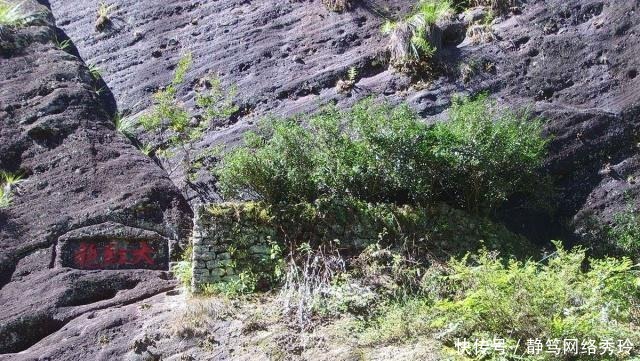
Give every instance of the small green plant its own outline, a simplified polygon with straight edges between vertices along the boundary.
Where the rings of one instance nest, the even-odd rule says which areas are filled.
[[[258,281],[256,275],[249,271],[243,271],[233,278],[225,281],[209,284],[202,286],[201,292],[204,296],[221,295],[228,297],[236,297],[253,293],[256,289]]]
[[[100,80],[101,78],[102,77],[100,68],[97,65],[93,64],[87,64],[87,68],[88,68],[90,74],[94,80]]]
[[[382,28],[383,33],[389,35],[389,43],[388,47],[390,55],[390,63],[392,67],[402,72],[417,73],[430,67],[430,60],[436,51],[436,44],[432,44],[429,39],[433,30],[433,27],[437,20],[445,16],[452,14],[453,10],[451,3],[447,0],[420,0],[416,5],[413,13],[404,20],[397,22],[387,21]]]
[[[206,124],[199,124],[195,126],[190,124],[190,115],[183,105],[178,102],[176,98],[178,87],[182,85],[186,74],[192,63],[192,57],[190,53],[186,53],[179,61],[176,67],[173,78],[171,83],[163,89],[156,92],[153,97],[155,104],[149,113],[140,117],[139,122],[145,130],[163,133],[167,133],[169,140],[164,148],[178,147],[182,148],[184,155],[184,164],[190,163],[190,151],[191,143],[198,139],[201,135],[202,131]]]
[[[54,43],[57,49],[64,51],[65,51],[70,48],[71,44],[71,40],[70,39],[66,39],[61,41],[57,37],[54,37]]]
[[[206,90],[196,93],[195,101],[197,106],[204,110],[204,116],[210,121],[228,118],[238,111],[240,108],[233,103],[237,93],[237,88],[233,86],[227,89],[223,87],[220,79],[216,76],[211,76],[204,81]]]
[[[173,266],[172,271],[174,275],[185,288],[185,289],[190,290],[193,276],[192,260],[193,248],[190,244],[185,250],[181,257],[180,261]]]
[[[24,21],[24,15],[22,14],[20,9],[22,5],[22,3],[13,4],[3,0],[0,0],[0,27],[5,26],[21,26]]]
[[[350,91],[355,86],[357,79],[358,75],[358,71],[356,67],[350,67],[348,70],[346,79],[341,79],[337,82],[336,86],[336,90],[341,93],[345,93]]]
[[[222,87],[220,81],[217,77],[211,77],[205,82],[207,91],[196,93],[196,105],[204,110],[204,117],[193,117],[183,104],[179,103],[177,99],[177,91],[184,82],[187,73],[192,64],[192,55],[188,53],[181,57],[174,72],[174,76],[170,84],[154,94],[154,105],[150,112],[139,118],[139,124],[147,131],[157,132],[165,135],[169,140],[156,148],[156,154],[168,156],[176,153],[171,149],[178,149],[182,157],[182,165],[186,175],[187,185],[191,185],[192,177],[197,167],[197,163],[203,160],[198,156],[193,156],[193,144],[201,138],[204,131],[212,121],[227,118],[236,112],[239,108],[233,104],[236,92],[235,86],[228,89]]]
[[[11,203],[13,199],[13,193],[16,188],[22,181],[22,175],[15,173],[0,171],[0,209],[7,208]]]
[[[102,31],[106,29],[111,23],[111,15],[113,11],[118,7],[113,4],[109,5],[104,2],[100,2],[98,6],[95,27],[97,31]]]
[[[134,133],[137,124],[134,118],[124,117],[119,112],[114,118],[114,124],[117,131],[126,137],[130,139],[136,138]]]
[[[153,144],[149,143],[147,143],[141,146],[140,150],[143,154],[147,156],[151,156],[154,152],[154,148]]]

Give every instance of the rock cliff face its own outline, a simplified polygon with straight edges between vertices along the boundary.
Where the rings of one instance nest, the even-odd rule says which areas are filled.
[[[528,106],[548,119],[548,131],[553,137],[547,168],[557,178],[559,213],[553,216],[561,221],[551,234],[543,232],[538,237],[565,236],[560,226],[573,221],[574,217],[596,212],[607,220],[624,205],[625,194],[636,200],[638,168],[637,150],[639,63],[637,56],[639,21],[636,1],[528,1],[515,14],[495,21],[493,42],[477,44],[465,35],[465,20],[473,19],[473,12],[446,26],[439,58],[442,70],[420,87],[410,86],[410,79],[387,69],[383,63],[386,39],[379,30],[386,17],[397,17],[411,6],[412,1],[363,1],[351,11],[341,14],[330,12],[318,1],[219,1],[215,2],[173,1],[154,4],[137,1],[118,1],[110,31],[96,34],[94,20],[98,1],[85,2],[52,0],[51,5],[58,22],[75,42],[84,60],[99,66],[122,111],[141,112],[149,105],[151,92],[169,82],[171,71],[183,51],[194,53],[194,66],[181,97],[187,103],[192,102],[194,84],[208,73],[217,73],[229,84],[237,84],[243,110],[232,125],[214,125],[201,146],[233,143],[254,120],[266,114],[289,115],[312,111],[331,100],[345,106],[365,96],[375,96],[395,102],[406,101],[424,116],[437,118],[446,109],[453,94],[487,91],[506,106]],[[354,91],[341,95],[334,86],[352,65],[359,70],[359,78]],[[528,233],[538,233],[539,224],[524,224],[526,216],[512,222],[514,227]],[[204,175],[201,180],[205,183],[211,179]],[[212,190],[207,196],[216,198]]]
[[[593,214],[607,222],[630,201],[638,203],[640,95],[640,4],[636,1],[559,0],[527,1],[516,13],[493,21],[493,41],[476,44],[465,34],[470,13],[442,26],[445,36],[437,57],[440,65],[436,74],[418,85],[383,65],[386,39],[378,30],[386,17],[396,17],[411,6],[412,0],[361,1],[353,10],[340,14],[327,11],[320,1],[244,0],[196,1],[118,0],[104,31],[96,31],[97,0],[42,0],[39,4],[29,0],[23,8],[33,15],[27,28],[0,34],[0,169],[25,173],[11,207],[0,212],[0,353],[27,352],[0,356],[7,359],[84,359],[85,354],[114,360],[127,351],[123,346],[102,354],[95,327],[129,330],[125,319],[115,323],[114,312],[99,312],[99,322],[88,317],[93,311],[134,303],[175,286],[165,272],[145,269],[106,271],[66,267],[59,252],[70,252],[75,261],[78,248],[63,248],[67,240],[98,242],[97,260],[115,262],[108,252],[110,241],[144,242],[148,237],[165,241],[171,254],[189,234],[191,210],[175,184],[182,185],[181,174],[168,174],[114,130],[113,112],[138,114],[149,107],[152,92],[170,81],[172,70],[183,52],[191,51],[195,62],[179,95],[186,104],[193,104],[193,88],[207,73],[218,73],[225,83],[238,85],[241,110],[229,123],[212,125],[199,147],[236,143],[255,120],[267,114],[290,115],[313,111],[331,100],[343,107],[370,95],[393,102],[406,101],[429,121],[438,121],[454,94],[487,91],[504,106],[528,106],[548,120],[547,129],[552,138],[547,167],[557,184],[557,212],[551,216],[509,212],[510,227],[538,239],[572,236],[572,222]],[[358,68],[358,80],[352,92],[339,93],[334,86],[350,67]],[[218,199],[210,177],[199,173],[200,198]],[[92,323],[92,334],[67,339],[64,351],[55,345],[61,337],[79,332],[81,322]],[[104,82],[94,79],[86,64],[99,66]],[[67,34],[74,44],[65,51],[56,46]],[[8,49],[6,39],[17,39],[18,49]],[[126,250],[140,250],[138,242]]]
[[[22,351],[75,318],[90,311],[129,303],[172,288],[174,284],[167,275],[168,257],[166,251],[159,259],[152,259],[156,267],[166,271],[83,271],[69,267],[55,267],[59,260],[66,257],[83,262],[82,254],[61,248],[59,243],[65,236],[75,233],[80,242],[90,242],[95,238],[134,240],[141,234],[146,239],[151,234],[172,248],[177,248],[176,240],[185,240],[191,223],[189,206],[163,170],[150,159],[144,156],[123,136],[116,133],[112,119],[95,90],[98,85],[80,59],[57,48],[54,43],[57,34],[46,8],[34,3],[25,3],[22,10],[35,14],[29,25],[16,31],[3,29],[3,35],[22,39],[19,47],[0,59],[0,169],[24,174],[24,179],[17,188],[10,207],[0,211],[0,353]],[[136,260],[126,254],[113,262],[130,263]],[[106,261],[88,253],[87,263]]]

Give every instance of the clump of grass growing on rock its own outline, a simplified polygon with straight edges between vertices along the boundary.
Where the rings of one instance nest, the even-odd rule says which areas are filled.
[[[101,70],[97,65],[93,64],[87,64],[87,68],[90,74],[95,81],[100,80],[102,77]]]
[[[59,40],[57,36],[55,36],[53,41],[57,49],[64,51],[65,51],[70,48],[71,44],[71,39]]]
[[[3,171],[0,171],[0,209],[9,207],[13,199],[13,193],[17,187],[23,180],[21,175]]]
[[[430,60],[435,53],[437,44],[433,44],[432,38],[435,23],[441,18],[449,15],[453,13],[453,9],[449,0],[420,0],[416,5],[412,14],[402,21],[396,22],[389,21],[384,24],[382,29],[383,33],[389,35],[389,42],[388,47],[390,58],[390,63],[392,67],[400,71],[410,73],[417,73],[430,67]]]
[[[135,128],[137,124],[133,118],[125,117],[119,113],[114,116],[114,124],[117,131],[126,137],[132,139],[135,137],[134,132],[135,132]]]
[[[117,8],[114,4],[109,5],[104,2],[100,2],[97,10],[95,28],[98,31],[102,31],[109,27],[111,23],[111,15],[113,11]]]
[[[15,4],[0,0],[0,26],[18,26],[22,25],[24,20],[24,16],[20,10],[22,3],[17,3]]]

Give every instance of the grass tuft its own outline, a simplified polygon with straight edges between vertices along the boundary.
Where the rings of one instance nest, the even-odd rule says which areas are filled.
[[[0,171],[0,209],[9,207],[13,199],[13,193],[16,188],[23,180],[22,175],[15,173]]]
[[[401,22],[393,22],[389,21],[384,24],[382,29],[383,33],[389,35],[389,39],[388,48],[390,56],[390,63],[392,67],[402,72],[415,73],[429,67],[429,61],[435,53],[437,44],[433,44],[432,38],[435,23],[441,18],[449,15],[453,13],[453,9],[450,2],[446,0],[420,0],[417,4],[412,14]]]
[[[22,5],[22,3],[15,4],[0,0],[0,26],[21,26],[24,22],[24,15],[22,14],[20,9]]]
[[[117,131],[122,134],[129,139],[133,139],[136,135],[134,133],[138,122],[134,119],[129,117],[124,117],[120,114],[116,114],[114,118],[114,124]]]

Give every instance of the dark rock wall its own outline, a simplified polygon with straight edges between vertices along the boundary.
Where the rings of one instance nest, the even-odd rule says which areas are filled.
[[[186,240],[191,226],[191,211],[185,200],[164,171],[150,159],[144,156],[124,137],[115,131],[112,119],[96,91],[97,84],[81,59],[57,48],[54,43],[57,32],[46,7],[25,1],[21,9],[33,15],[28,26],[17,30],[3,29],[3,35],[22,39],[17,49],[2,53],[0,64],[0,169],[23,173],[25,179],[17,187],[11,207],[0,211],[0,353],[22,351],[90,309],[110,307],[164,291],[174,286],[164,271],[84,271],[55,267],[57,239],[72,230],[94,225],[111,224],[111,232],[125,226],[150,232],[172,241],[172,249],[178,251],[177,242]]]
[[[541,226],[539,218],[531,213],[507,217],[513,228],[539,238],[568,237],[574,217],[594,212],[606,220],[625,207],[623,198],[637,200],[638,188],[635,179],[639,176],[637,123],[639,82],[638,2],[633,0],[614,1],[574,0],[526,1],[517,14],[496,19],[493,28],[495,39],[488,43],[475,44],[468,38],[459,43],[465,32],[464,21],[454,21],[445,29],[440,55],[440,75],[412,88],[406,77],[389,70],[380,61],[384,56],[386,40],[379,30],[386,17],[397,17],[411,6],[412,1],[363,1],[352,11],[340,14],[330,12],[318,1],[123,1],[114,1],[113,26],[106,32],[96,32],[94,25],[98,1],[83,2],[52,0],[51,5],[59,23],[76,43],[85,61],[99,65],[121,109],[137,113],[149,106],[151,91],[169,82],[172,68],[183,51],[194,53],[194,67],[180,96],[186,103],[191,103],[193,85],[209,72],[219,73],[227,84],[237,83],[245,112],[228,124],[217,125],[211,128],[201,145],[236,143],[256,119],[266,114],[289,115],[315,110],[331,100],[345,106],[360,98],[372,95],[395,102],[406,101],[425,117],[437,119],[450,103],[452,94],[488,91],[504,105],[517,107],[528,106],[549,120],[548,131],[553,137],[547,168],[556,179],[558,212],[543,218],[546,223],[553,218],[555,227]],[[359,69],[359,79],[354,90],[347,94],[337,93],[335,83],[352,65]],[[210,199],[216,199],[209,175],[201,174],[201,181],[210,194]],[[460,70],[470,66],[475,69],[470,76],[463,76]],[[601,173],[610,165],[616,173]]]

